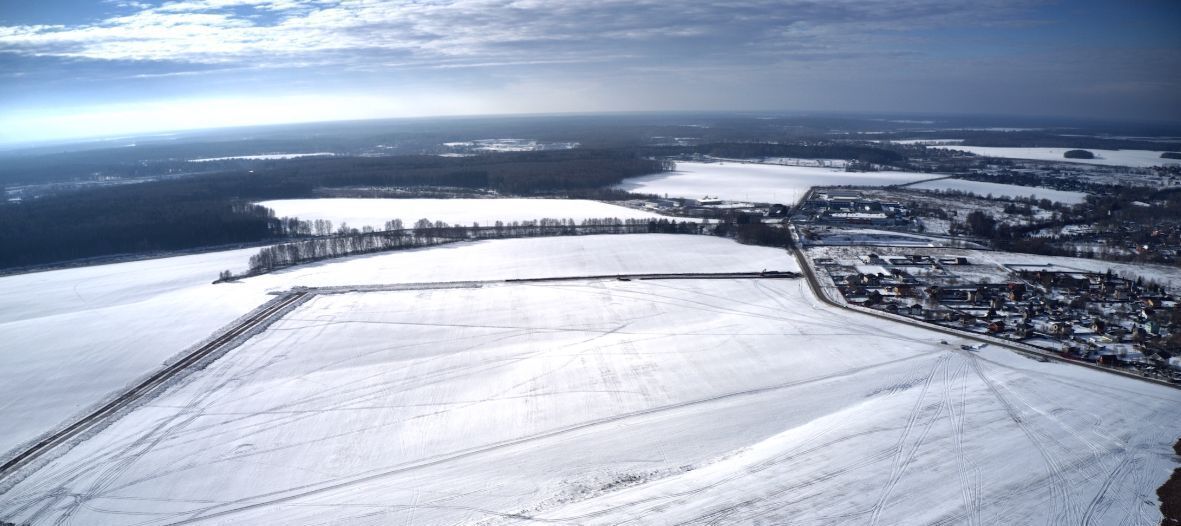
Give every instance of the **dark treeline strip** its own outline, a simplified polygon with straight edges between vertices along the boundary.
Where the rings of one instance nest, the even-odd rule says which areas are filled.
[[[702,154],[716,157],[750,159],[772,157],[785,157],[811,159],[824,159],[853,160],[861,162],[888,165],[905,165],[907,158],[902,152],[890,149],[860,145],[830,142],[786,144],[759,142],[737,142],[735,143],[715,143],[692,146],[673,146],[642,149],[641,152],[650,156],[671,156],[689,154]]]
[[[995,147],[1034,147],[1057,148],[1102,149],[1114,150],[1125,149],[1154,150],[1174,150],[1181,149],[1181,143],[1123,138],[1070,135],[1033,131],[995,132],[983,131],[951,131],[947,133],[938,132],[939,138],[963,138],[963,145]]]
[[[15,204],[0,205],[0,268],[37,265],[107,255],[190,249],[204,246],[254,242],[306,234],[274,217],[270,210],[249,204],[257,200],[314,197],[316,188],[358,186],[448,186],[491,190],[512,195],[591,195],[628,177],[659,172],[669,168],[669,164],[637,157],[634,153],[584,150],[511,153],[463,158],[412,156],[380,158],[306,158],[268,164],[252,173],[234,172],[52,195]]]
[[[251,180],[298,181],[313,187],[365,186],[382,187],[441,186],[476,189],[491,189],[505,194],[522,195],[583,190],[614,185],[626,178],[665,171],[672,168],[669,163],[644,158],[635,153],[626,151],[573,149],[569,150],[493,154],[472,157],[450,158],[435,156],[408,156],[373,158],[312,158],[294,159],[264,170],[256,170]]]
[[[497,222],[491,226],[473,226],[450,225],[440,221],[418,220],[411,229],[402,228],[401,222],[396,220],[386,223],[387,230],[377,231],[340,230],[337,234],[307,239],[266,247],[250,258],[248,274],[241,276],[232,276],[228,270],[221,273],[218,281],[261,274],[277,269],[305,263],[362,254],[431,246],[461,241],[531,237],[612,234],[675,233],[688,234],[701,234],[706,232],[705,226],[694,222],[681,222],[665,219],[654,220],[609,218],[587,219],[577,223],[571,219],[542,219],[507,223]]]

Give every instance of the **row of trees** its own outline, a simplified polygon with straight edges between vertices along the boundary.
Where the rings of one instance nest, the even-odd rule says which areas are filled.
[[[453,225],[423,218],[406,229],[401,220],[387,221],[385,230],[353,229],[344,224],[335,234],[265,247],[250,258],[248,275],[255,275],[298,264],[353,255],[430,246],[461,241],[526,237],[607,234],[668,233],[699,234],[706,233],[706,225],[665,219],[654,220],[607,218],[592,218],[577,222],[571,219],[544,219],[495,223],[489,227],[474,223],[469,226]],[[225,280],[234,278],[228,271],[223,271],[219,278]]]

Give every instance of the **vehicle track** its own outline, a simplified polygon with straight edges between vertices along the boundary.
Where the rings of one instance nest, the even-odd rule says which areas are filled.
[[[662,413],[735,398],[757,395],[804,385],[846,377],[868,371],[897,365],[902,362],[929,357],[925,355],[916,355],[911,357],[875,364],[852,370],[774,385],[739,391],[636,411],[588,421],[535,434],[428,458],[401,465],[388,466],[334,481],[327,481],[244,498],[189,512],[190,517],[170,524],[191,524],[294,500],[339,489],[401,473],[409,472],[512,447],[569,434],[583,430],[634,418]]]
[[[0,466],[0,482],[50,451],[91,430],[123,409],[153,392],[181,372],[186,370],[243,335],[272,321],[272,317],[307,297],[307,292],[293,292],[277,300],[274,304],[240,323],[172,364],[167,366],[112,400],[58,431],[44,438],[13,457]]]

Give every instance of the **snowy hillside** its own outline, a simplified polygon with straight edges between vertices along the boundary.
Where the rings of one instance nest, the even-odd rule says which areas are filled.
[[[795,270],[795,261],[780,250],[739,245],[729,240],[698,236],[632,235],[502,240],[348,258],[294,268],[230,284],[210,285],[221,270],[243,271],[253,250],[240,250],[0,277],[0,369],[9,374],[0,389],[0,458],[16,446],[35,437],[89,407],[271,298],[266,292],[287,290],[294,286],[337,285],[495,279],[622,273]]]
[[[996,524],[1155,523],[1159,518],[1154,492],[1175,464],[1167,452],[1181,430],[1181,392],[1062,364],[1037,362],[1000,350],[962,351],[957,340],[941,345],[942,335],[818,304],[801,280],[710,280],[658,282],[598,281],[318,296],[203,371],[51,462],[0,495],[5,520],[36,523],[117,524],[292,524],[621,523]]]

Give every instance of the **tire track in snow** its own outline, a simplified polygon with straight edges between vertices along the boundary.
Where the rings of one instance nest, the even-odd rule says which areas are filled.
[[[981,379],[990,392],[1001,405],[1009,417],[1022,431],[1046,464],[1047,474],[1050,481],[1048,485],[1051,498],[1051,524],[1078,524],[1077,518],[1072,517],[1074,505],[1073,500],[1067,492],[1068,485],[1062,473],[1062,469],[1057,460],[1042,444],[1039,436],[1024,420],[1016,409],[988,376],[983,371],[973,353],[971,357],[971,363],[977,376]]]
[[[345,479],[304,485],[236,500],[222,505],[193,510],[188,518],[171,524],[190,524],[261,508],[384,478],[392,475],[413,471],[512,447],[634,418],[658,414],[735,398],[757,395],[800,386],[852,376],[864,372],[896,365],[902,362],[931,357],[925,354],[916,355],[860,368],[787,383],[739,391],[607,417],[527,436],[459,451],[406,464],[392,466],[354,475]],[[227,509],[214,510],[235,506]]]
[[[953,374],[948,367],[944,380],[945,398],[948,408],[948,415],[952,428],[951,433],[955,449],[962,496],[967,514],[967,526],[980,525],[980,498],[981,488],[979,467],[966,456],[964,445],[965,424],[967,411],[966,395],[967,391],[966,373],[969,366],[968,359],[961,359],[959,366]],[[959,379],[959,403],[954,402],[954,386]]]
[[[924,411],[924,400],[936,375],[941,368],[946,369],[950,360],[951,355],[945,355],[940,357],[926,379],[921,390],[916,399],[901,435],[894,448],[895,452],[890,475],[871,511],[869,525],[876,525],[890,498],[894,489],[904,474],[906,470],[917,456],[918,451],[936,420],[940,417],[947,400],[940,401],[934,415],[927,421],[921,433],[909,451],[906,446],[909,438]]]

